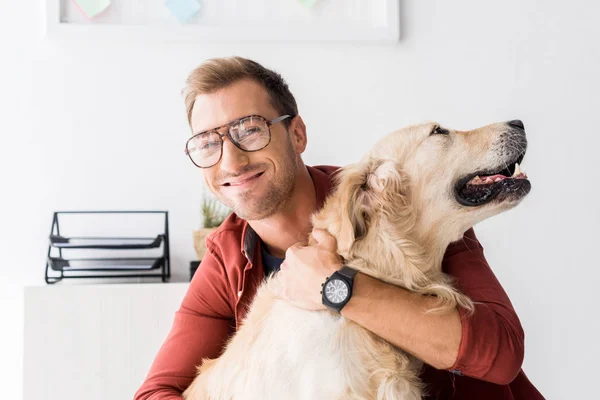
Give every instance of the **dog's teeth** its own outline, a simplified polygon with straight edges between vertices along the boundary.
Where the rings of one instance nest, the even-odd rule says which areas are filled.
[[[493,181],[497,183],[498,182],[502,181],[502,178],[497,178]]]
[[[473,178],[469,181],[469,184],[474,184],[472,185],[480,184],[480,178],[481,177],[477,176]]]
[[[516,163],[515,166],[515,171],[513,175],[512,176],[514,177],[520,175],[521,173],[520,167],[518,163]]]

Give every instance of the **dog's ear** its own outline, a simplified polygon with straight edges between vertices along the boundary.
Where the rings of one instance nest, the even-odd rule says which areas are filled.
[[[366,178],[367,188],[376,193],[382,194],[386,193],[402,193],[405,185],[405,179],[398,164],[392,160],[372,160],[369,166],[368,174]]]
[[[390,198],[403,192],[403,176],[398,165],[392,160],[383,160],[371,159],[366,162],[347,167],[340,173],[338,190],[340,211],[340,230],[338,236],[338,248],[341,253],[347,254],[354,242],[363,238],[367,233],[372,221],[385,205],[394,200]]]

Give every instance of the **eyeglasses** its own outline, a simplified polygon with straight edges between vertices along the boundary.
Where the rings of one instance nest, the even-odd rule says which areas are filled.
[[[258,151],[263,149],[271,142],[271,137],[270,126],[280,122],[288,118],[294,118],[290,115],[284,115],[276,118],[270,121],[263,117],[258,115],[252,115],[237,119],[224,125],[205,131],[193,135],[186,143],[185,153],[196,166],[200,168],[208,168],[213,166],[219,162],[222,156],[223,144],[223,137],[227,136],[234,145],[243,151],[250,152]],[[220,133],[224,128],[228,128],[225,133]]]

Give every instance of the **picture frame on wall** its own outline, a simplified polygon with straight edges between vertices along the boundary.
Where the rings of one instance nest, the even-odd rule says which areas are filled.
[[[118,38],[137,37],[145,39],[198,41],[319,42],[398,42],[400,34],[399,0],[319,0],[310,2],[299,0],[182,0],[160,0],[153,2],[140,0],[46,0],[46,36],[51,37],[61,36],[76,37],[114,37]]]

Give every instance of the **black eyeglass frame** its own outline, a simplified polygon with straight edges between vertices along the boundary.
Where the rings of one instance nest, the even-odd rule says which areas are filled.
[[[295,118],[292,115],[286,114],[270,120],[260,115],[250,115],[239,118],[221,126],[197,133],[190,137],[186,142],[185,153],[196,167],[201,168],[209,168],[217,164],[221,160],[223,153],[223,137],[227,136],[236,147],[245,152],[254,152],[259,151],[267,147],[271,141],[271,134],[270,127],[289,118]],[[230,131],[232,127],[238,124],[243,120],[249,118],[257,118],[261,119],[266,123],[269,137],[265,145],[258,149],[250,150],[243,149],[231,135]],[[201,166],[196,164],[188,150],[188,144],[198,136],[215,133],[219,136],[221,143],[220,150],[220,154],[217,160],[209,166]],[[225,133],[219,133],[224,128],[228,128]]]

